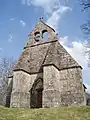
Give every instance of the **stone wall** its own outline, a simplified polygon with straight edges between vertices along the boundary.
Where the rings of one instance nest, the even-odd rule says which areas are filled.
[[[23,71],[15,71],[14,73],[13,82],[13,86],[11,98],[11,107],[30,107],[30,91],[32,87],[32,85],[33,85],[35,80],[40,77],[42,77],[42,73],[37,74],[33,74],[31,75]]]
[[[70,68],[72,69],[68,69],[60,71],[60,85],[59,89],[61,96],[61,104],[62,106],[77,105],[86,105],[86,98],[83,85],[82,80],[82,75],[81,68]]]
[[[8,107],[10,107],[11,96],[13,83],[13,77],[9,77],[8,79],[8,83],[6,95],[6,102],[5,106]]]
[[[59,80],[60,78],[59,74],[60,76],[58,69],[56,68],[52,65],[53,66],[44,66],[43,71],[44,86],[43,97],[43,107],[58,107],[60,103],[61,100],[60,99],[59,86],[60,88],[59,84]]]
[[[39,78],[43,80],[43,90],[42,101],[43,101],[42,105],[44,105],[41,107],[57,107],[62,106],[79,105],[86,105],[86,98],[83,85],[82,83],[82,79],[81,68],[77,68],[65,69],[60,71],[55,67],[53,65],[49,66],[44,66],[43,69],[43,73],[33,74],[31,75],[23,71],[15,71],[14,73],[13,82],[13,86],[11,98],[11,107],[31,107],[35,106],[34,104],[30,106],[31,101],[30,100],[32,99],[31,93],[30,93],[32,88],[35,88],[33,89],[35,93],[33,94],[35,95],[33,98],[36,97],[36,94],[35,90],[37,86],[34,85],[35,83]],[[35,98],[34,102],[36,105],[36,100]],[[40,86],[41,84],[42,83],[37,84]],[[34,86],[36,87],[33,87]]]
[[[11,98],[11,107],[29,107],[30,103],[30,95],[29,91],[30,85],[30,75],[22,71],[16,71],[15,73],[14,71],[13,78],[13,86]]]
[[[26,43],[25,47],[28,46],[26,47],[33,45],[38,44],[38,42],[36,42],[34,38],[35,38],[35,33],[38,33],[39,31],[40,35],[40,39],[39,43],[40,43],[44,42],[43,38],[43,34],[44,32],[48,32],[48,37],[47,42],[52,41],[53,41],[55,36],[56,36],[55,32],[56,31],[44,23],[42,22],[40,22],[40,23],[36,25],[33,31],[29,34],[29,38],[27,44]]]
[[[44,67],[44,83],[43,100],[43,107],[52,107],[65,106],[69,106],[86,105],[86,97],[82,81],[82,72],[81,68],[77,68],[65,69],[60,71],[56,68],[53,66],[46,66],[48,67]]]

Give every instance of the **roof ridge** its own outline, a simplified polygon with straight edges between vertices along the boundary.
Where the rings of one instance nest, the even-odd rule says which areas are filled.
[[[50,49],[51,43],[48,47],[48,49],[46,53],[45,57],[42,64],[43,65],[47,57],[49,49]]]
[[[58,49],[56,49],[57,45],[56,47],[57,42],[58,41],[55,42],[50,44],[49,49],[47,55],[49,56],[46,56],[46,61],[44,63],[45,66],[49,61],[49,64],[53,64],[52,63],[56,65],[57,67],[59,66],[55,63],[57,62],[54,63],[53,61],[58,61],[56,59],[56,55],[55,51]],[[49,51],[50,51],[50,52],[49,53]]]

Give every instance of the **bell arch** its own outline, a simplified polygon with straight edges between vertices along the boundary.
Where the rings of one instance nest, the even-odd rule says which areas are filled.
[[[43,30],[42,32],[42,36],[43,40],[48,40],[48,31],[47,30]]]
[[[39,31],[34,33],[34,38],[36,42],[40,41],[40,32]]]

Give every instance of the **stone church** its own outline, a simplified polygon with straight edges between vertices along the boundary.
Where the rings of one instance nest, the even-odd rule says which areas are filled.
[[[57,34],[56,34],[54,29],[44,23],[42,19],[40,19],[40,20],[30,34],[29,34],[27,43],[24,47],[20,56],[14,67],[13,71],[13,75],[8,77],[9,78],[7,94],[6,101],[6,105],[12,107],[20,107],[25,108],[23,107],[35,108],[39,108],[44,107],[48,108],[50,107],[71,106],[75,105],[77,106],[86,105],[85,88],[82,81],[82,68],[72,57],[59,42],[60,41]],[[46,37],[44,35],[47,33]]]

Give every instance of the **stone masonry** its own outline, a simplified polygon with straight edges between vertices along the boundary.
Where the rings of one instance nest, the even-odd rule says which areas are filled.
[[[85,91],[82,80],[82,68],[72,57],[64,48],[59,42],[59,38],[55,32],[55,30],[46,24],[40,19],[39,23],[37,24],[33,30],[29,35],[28,41],[24,47],[22,52],[14,67],[12,76],[9,76],[9,82],[8,86],[11,86],[9,91],[7,97],[7,106],[14,107],[20,107],[25,108],[23,107],[36,108],[45,107],[49,108],[50,107],[71,106],[79,106],[86,105],[86,100]],[[47,33],[47,37],[48,36],[46,40],[44,38],[44,34]]]

